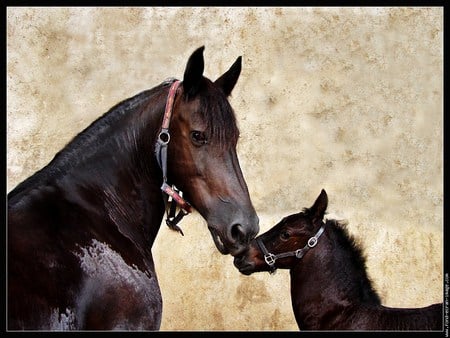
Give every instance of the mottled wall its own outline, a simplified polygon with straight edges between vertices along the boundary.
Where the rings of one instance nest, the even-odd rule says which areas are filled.
[[[243,69],[231,99],[241,130],[238,153],[251,196],[261,221],[261,231],[265,231],[284,216],[311,205],[323,187],[328,191],[330,216],[348,220],[350,229],[366,250],[369,274],[387,306],[412,307],[442,301],[443,215],[443,8],[437,8],[43,8],[10,8],[7,12],[7,190],[46,164],[69,140],[117,102],[158,84],[170,76],[182,78],[187,59],[198,46],[205,45],[205,75],[213,80],[225,71],[239,55],[243,55]],[[184,238],[162,226],[154,250],[164,302],[162,330],[297,330],[290,305],[288,271],[278,271],[276,275],[262,273],[244,277],[232,266],[232,257],[219,255],[202,220],[196,213],[183,220]]]

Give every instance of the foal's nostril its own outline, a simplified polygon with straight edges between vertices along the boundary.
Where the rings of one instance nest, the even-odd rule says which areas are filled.
[[[241,267],[244,265],[245,265],[245,258],[244,256],[240,256],[238,257],[234,257],[233,263],[235,267],[239,269]]]

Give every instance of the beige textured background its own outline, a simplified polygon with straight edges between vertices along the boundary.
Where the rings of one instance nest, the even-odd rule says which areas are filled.
[[[241,131],[238,153],[251,196],[261,221],[261,231],[265,231],[284,216],[311,205],[323,187],[329,192],[329,216],[348,220],[350,231],[359,238],[366,251],[369,272],[386,306],[414,307],[442,301],[443,282],[443,8],[438,8],[52,8],[9,8],[7,13],[7,191],[46,164],[74,136],[116,103],[161,82],[169,76],[182,77],[187,59],[198,46],[205,45],[205,75],[213,80],[224,72],[239,55],[243,55],[243,69],[231,99]],[[266,273],[243,276],[233,267],[231,257],[221,255],[215,248],[203,220],[196,213],[183,220],[184,238],[162,226],[154,249],[164,303],[162,330],[297,330],[290,304],[288,271],[279,271],[273,276]]]

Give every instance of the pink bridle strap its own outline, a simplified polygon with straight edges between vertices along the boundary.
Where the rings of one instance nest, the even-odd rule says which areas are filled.
[[[192,207],[181,195],[165,182],[164,182],[161,188],[161,190],[171,197],[179,206],[182,209],[187,213],[193,212],[192,211]]]
[[[181,192],[167,183],[167,149],[170,138],[169,128],[172,115],[173,106],[177,90],[181,82],[182,81],[176,80],[172,84],[169,90],[164,113],[162,124],[155,147],[155,152],[157,159],[157,161],[163,173],[163,182],[161,189],[166,195],[172,198],[172,204],[170,208],[167,212],[166,223],[172,229],[178,231],[183,234],[180,228],[176,225],[185,215],[193,211],[191,205],[181,196]],[[180,211],[175,217],[175,205],[179,205]],[[165,203],[167,204],[166,198]]]
[[[168,130],[169,128],[172,112],[174,100],[175,100],[176,92],[181,82],[182,81],[176,80],[171,86],[169,90],[168,97],[166,103],[164,115],[161,129],[164,130]]]

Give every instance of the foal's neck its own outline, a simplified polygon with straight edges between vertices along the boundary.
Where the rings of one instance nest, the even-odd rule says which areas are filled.
[[[322,329],[332,328],[340,322],[348,320],[356,313],[356,309],[362,306],[376,306],[380,305],[379,297],[373,288],[366,272],[365,263],[362,252],[345,230],[332,224],[327,224],[325,232],[316,247],[309,251],[302,259],[297,261],[295,266],[290,270],[291,280],[291,297],[295,316],[301,330]]]

